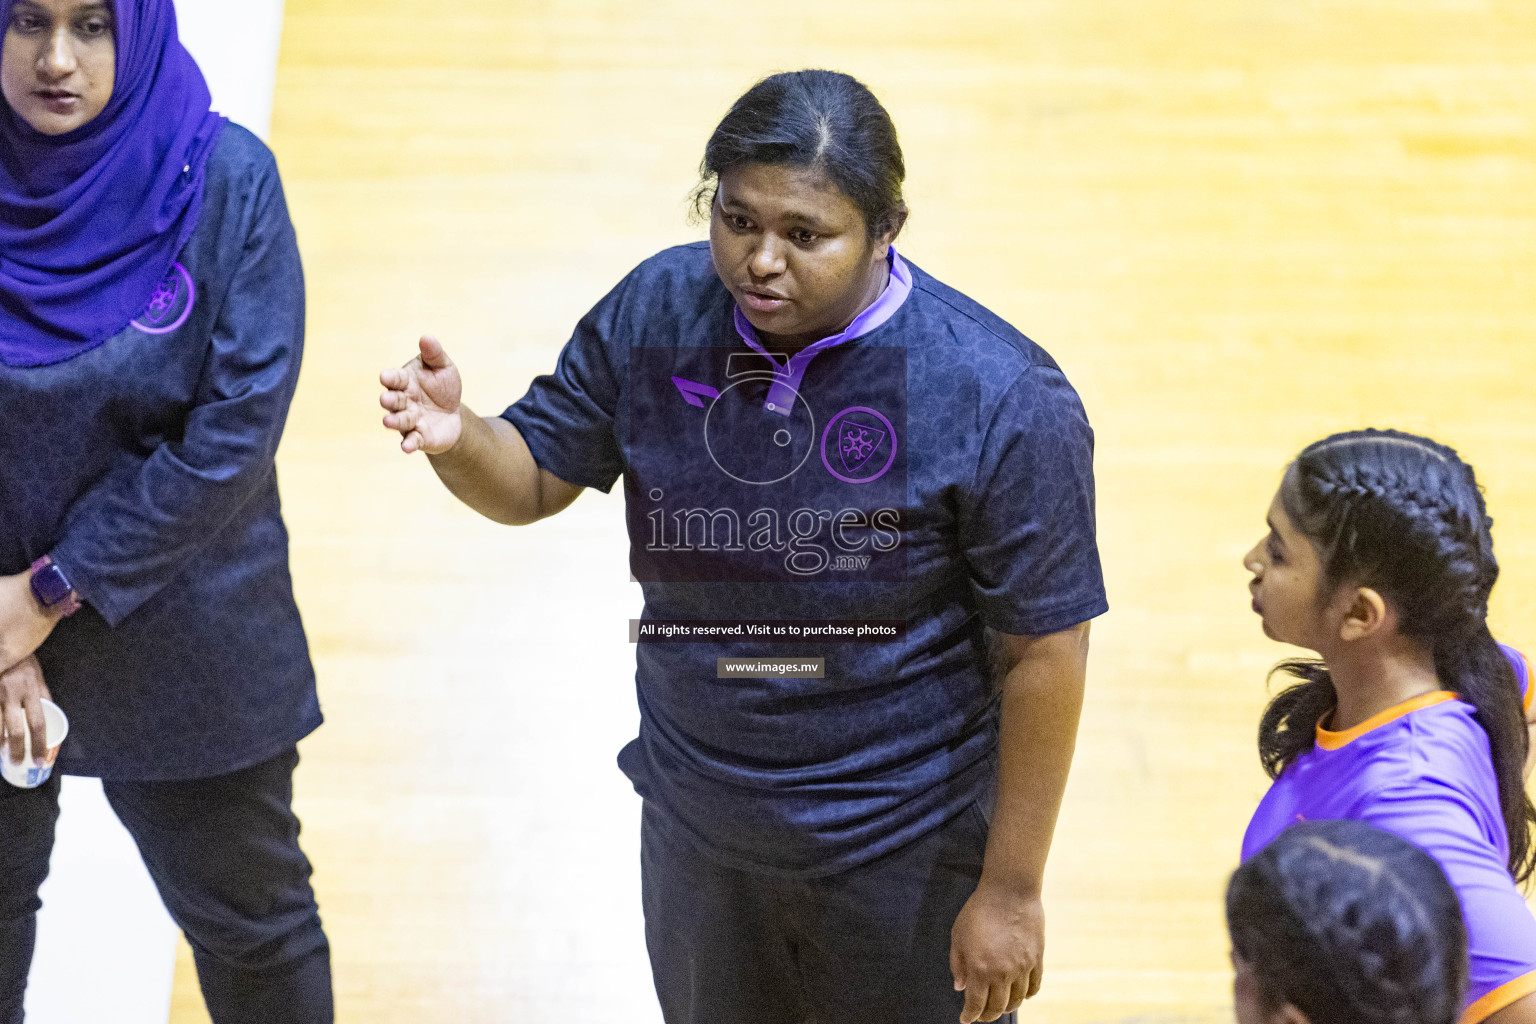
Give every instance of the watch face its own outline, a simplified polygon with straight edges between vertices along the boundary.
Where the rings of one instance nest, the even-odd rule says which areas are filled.
[[[50,607],[64,602],[70,595],[72,587],[60,569],[56,565],[48,564],[34,573],[31,579],[31,586],[34,594],[43,605]]]

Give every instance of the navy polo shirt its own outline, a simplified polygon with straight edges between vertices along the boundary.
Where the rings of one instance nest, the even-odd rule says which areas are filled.
[[[670,825],[725,864],[790,877],[824,875],[856,866],[916,839],[990,794],[997,771],[998,698],[984,631],[1040,635],[1067,629],[1108,609],[1094,534],[1093,435],[1077,395],[1047,352],[981,306],[906,263],[910,291],[882,323],[794,362],[757,344],[715,273],[707,242],[671,248],[644,262],[582,319],[558,363],[503,415],[521,432],[538,464],[565,481],[606,491],[624,477],[633,575],[642,583],[645,621],[903,623],[900,639],[872,643],[757,635],[636,646],[640,735],[620,753],[620,766]],[[718,678],[717,658],[824,658],[821,678]]]

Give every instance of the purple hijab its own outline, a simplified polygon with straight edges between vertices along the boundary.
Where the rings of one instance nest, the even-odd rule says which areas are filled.
[[[146,307],[197,224],[203,200],[206,165],[224,118],[211,112],[211,96],[199,67],[179,41],[172,0],[111,0],[116,16],[116,69],[113,95],[100,115],[76,130],[52,138],[34,130],[0,99],[0,362],[21,367],[57,363],[87,352],[124,329]],[[0,32],[8,28],[14,0],[0,0]]]

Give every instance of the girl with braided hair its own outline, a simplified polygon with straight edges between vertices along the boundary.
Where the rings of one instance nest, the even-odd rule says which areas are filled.
[[[1467,944],[1455,891],[1430,855],[1403,839],[1359,821],[1333,820],[1293,824],[1235,872],[1227,889],[1227,921],[1233,949],[1235,1015],[1239,1024],[1455,1024],[1467,986]]]
[[[1273,699],[1259,725],[1259,756],[1274,781],[1249,825],[1242,849],[1245,862],[1296,820],[1363,820],[1414,842],[1435,858],[1458,893],[1467,931],[1471,973],[1461,1024],[1536,1022],[1536,922],[1516,886],[1532,875],[1535,813],[1523,786],[1533,680],[1525,657],[1493,640],[1486,621],[1488,598],[1498,574],[1485,504],[1472,469],[1444,444],[1396,431],[1366,430],[1337,434],[1308,446],[1288,468],[1268,514],[1269,534],[1245,556],[1253,602],[1267,636],[1317,652],[1319,660],[1290,660],[1278,668],[1298,681]]]

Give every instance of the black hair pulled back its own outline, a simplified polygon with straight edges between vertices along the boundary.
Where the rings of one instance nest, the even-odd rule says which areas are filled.
[[[1536,813],[1523,785],[1523,768],[1529,743],[1522,700],[1512,668],[1489,631],[1486,619],[1489,596],[1500,572],[1492,549],[1491,521],[1473,471],[1451,447],[1400,431],[1370,429],[1337,434],[1306,447],[1288,469],[1280,489],[1280,501],[1293,524],[1317,549],[1325,587],[1354,586],[1373,588],[1398,612],[1398,631],[1431,650],[1439,683],[1473,707],[1475,719],[1487,733],[1509,845],[1509,870],[1518,882],[1531,876],[1536,855],[1530,836]],[[1330,673],[1319,661],[1295,660],[1277,668],[1301,681],[1276,695],[1264,712],[1259,729],[1259,751],[1265,770],[1273,777],[1315,744],[1315,727],[1337,704]]]
[[[904,207],[901,188],[906,171],[895,128],[888,113],[866,86],[845,73],[813,69],[771,75],[755,84],[733,104],[708,141],[700,168],[701,182],[694,194],[695,213],[707,217],[717,189],[719,176],[730,169],[753,163],[818,169],[860,209],[872,240],[898,228]]]
[[[1226,909],[1233,950],[1253,968],[1260,1007],[1268,1016],[1288,1004],[1303,1012],[1312,1024],[1455,1024],[1468,983],[1467,944],[1457,895],[1432,857],[1404,839],[1357,820],[1304,822],[1290,827],[1234,873],[1227,889]]]

